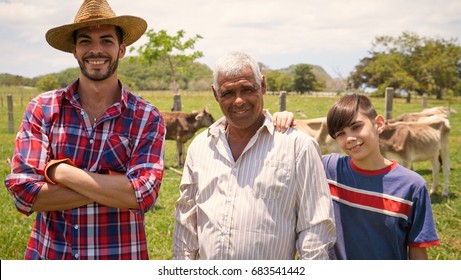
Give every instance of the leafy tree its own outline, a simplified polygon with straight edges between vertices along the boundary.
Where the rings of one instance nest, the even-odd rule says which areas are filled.
[[[433,39],[418,36],[411,33],[405,32],[400,36],[396,38],[388,36],[380,36],[376,37],[368,56],[362,59],[350,76],[349,81],[350,86],[357,89],[362,88],[377,88],[379,92],[383,92],[385,87],[393,87],[398,90],[405,90],[408,92],[415,92],[420,95],[427,93],[436,95],[437,99],[442,99],[443,93],[454,92],[460,82],[461,74],[461,47],[456,44],[456,40]]]
[[[37,88],[43,91],[49,91],[55,89],[60,88],[60,85],[58,79],[53,75],[47,75],[43,77],[37,82]]]
[[[359,85],[369,87],[377,88],[379,92],[384,92],[385,88],[390,87],[398,89],[415,90],[418,86],[418,84],[412,76],[405,70],[406,61],[405,57],[400,53],[385,54],[377,53],[374,57],[361,59],[359,66],[356,66],[356,71],[351,76],[352,85]]]
[[[78,67],[72,67],[74,68],[69,68],[56,74],[56,78],[58,79],[60,86],[61,87],[65,87],[74,81],[79,77],[80,72],[80,68]]]
[[[175,100],[172,111],[181,111],[181,106],[178,83],[178,76],[183,71],[183,67],[186,62],[191,62],[203,56],[202,51],[193,51],[188,53],[188,51],[193,50],[197,41],[203,37],[199,35],[195,35],[195,37],[182,41],[185,34],[185,30],[179,30],[175,36],[169,35],[164,29],[156,32],[152,29],[145,32],[149,40],[146,44],[138,48],[138,52],[145,61],[150,64],[154,61],[162,60],[166,62],[170,68],[173,79],[173,88],[175,95]],[[134,50],[132,47],[130,51]]]
[[[288,73],[276,70],[272,70],[265,73],[267,88],[270,91],[292,91],[293,79]]]
[[[434,93],[437,97],[437,99],[441,99],[443,94],[455,88],[460,81],[461,71],[461,46],[453,44],[451,41],[441,40],[434,40],[426,41],[423,47],[415,51],[416,55],[421,56],[421,70],[415,73],[420,81],[422,88],[429,92]]]
[[[309,92],[315,89],[315,88],[317,81],[315,76],[313,72],[312,73],[313,68],[311,65],[305,64],[299,64],[295,67],[294,71],[293,86],[293,90],[297,91],[298,93],[302,93]]]

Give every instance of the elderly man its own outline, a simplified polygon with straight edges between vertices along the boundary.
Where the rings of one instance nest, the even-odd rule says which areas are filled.
[[[5,183],[14,200],[19,211],[27,215],[37,212],[36,220],[25,253],[25,259],[148,259],[148,253],[143,214],[155,204],[163,175],[163,150],[165,131],[163,119],[157,109],[123,87],[117,76],[118,60],[125,56],[126,46],[136,41],[145,32],[147,25],[143,19],[131,16],[116,16],[105,0],[85,0],[76,15],[74,23],[51,29],[46,33],[46,39],[51,46],[62,51],[72,53],[79,65],[81,71],[78,79],[66,88],[48,92],[35,97],[27,107],[16,141],[11,173],[7,176]]]
[[[177,202],[175,215],[176,221],[173,239],[174,259],[293,259],[297,254],[300,259],[329,259],[328,250],[335,242],[335,230],[331,199],[322,165],[318,144],[308,134],[291,129],[285,134],[276,131],[269,114],[264,108],[263,96],[266,90],[265,80],[261,73],[257,62],[248,54],[235,52],[222,57],[215,66],[213,90],[215,98],[225,116],[195,138],[188,151],[180,187],[180,197]]]

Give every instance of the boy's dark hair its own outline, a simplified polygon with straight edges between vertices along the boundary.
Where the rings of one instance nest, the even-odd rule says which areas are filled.
[[[334,103],[328,112],[327,117],[327,122],[328,132],[330,136],[334,139],[336,138],[336,133],[351,125],[356,115],[359,111],[373,121],[378,115],[376,111],[369,98],[363,95],[357,94],[349,94],[342,97]]]

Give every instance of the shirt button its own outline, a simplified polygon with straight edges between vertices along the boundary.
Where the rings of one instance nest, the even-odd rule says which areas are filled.
[[[85,112],[83,110],[79,113],[81,113],[81,115],[85,115]]]
[[[74,255],[75,259],[78,259],[79,258],[79,254],[77,253]]]
[[[80,227],[78,225],[74,225],[74,229],[78,229]]]
[[[93,144],[94,140],[92,139],[89,140],[90,144]]]

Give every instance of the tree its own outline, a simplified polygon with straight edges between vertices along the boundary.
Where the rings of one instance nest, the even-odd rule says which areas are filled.
[[[56,74],[55,75],[59,82],[61,87],[64,87],[70,84],[78,78],[79,78],[80,70],[80,68],[78,67],[72,67],[74,68],[69,68]]]
[[[272,70],[265,73],[267,88],[270,91],[291,91],[293,83],[293,78],[287,73],[277,70]]]
[[[9,74],[3,73],[4,74],[0,74],[0,85],[5,86],[35,86],[35,81],[29,78],[21,77],[23,76]]]
[[[193,50],[197,41],[203,37],[199,35],[195,35],[195,37],[188,39],[183,42],[183,38],[185,34],[185,30],[179,30],[175,36],[169,35],[164,29],[156,32],[152,29],[145,32],[150,41],[138,48],[138,52],[145,61],[150,64],[154,61],[161,60],[165,61],[169,66],[173,80],[173,89],[175,96],[172,111],[181,111],[181,105],[178,82],[178,76],[182,71],[182,65],[187,62],[191,62],[203,56],[202,51],[193,51],[188,53],[188,51]]]
[[[37,88],[43,91],[49,91],[55,89],[60,88],[60,85],[58,80],[55,76],[51,75],[47,75],[43,77],[37,82]]]
[[[314,90],[317,82],[316,78],[312,71],[313,67],[307,64],[299,64],[294,68],[293,90],[297,91],[298,93],[302,93],[309,92],[312,90]]]
[[[371,58],[365,58],[361,60],[359,65],[356,67],[356,71],[352,73],[350,80],[354,88],[358,88],[361,86],[373,88],[377,88],[379,92],[384,92],[386,87],[391,87],[397,89],[405,89],[409,92],[418,88],[418,84],[405,68],[407,63],[405,57],[400,53],[385,54],[377,53]]]
[[[461,69],[461,46],[458,46],[446,40],[433,40],[425,42],[423,47],[415,51],[416,55],[421,57],[421,71],[415,71],[420,81],[422,87],[428,92],[434,93],[438,99],[442,99],[442,95],[450,90],[453,90],[460,81]]]
[[[408,92],[415,92],[420,95],[425,93],[434,94],[438,99],[442,99],[442,94],[450,92],[455,92],[460,82],[461,74],[461,47],[456,44],[456,40],[435,39],[420,37],[415,34],[405,32],[400,36],[396,38],[388,36],[378,36],[372,44],[372,50],[368,53],[371,55],[363,58],[349,77],[349,82],[352,87],[357,89],[362,88],[377,88],[379,92],[383,92],[385,87],[391,86],[398,90],[404,90]]]

